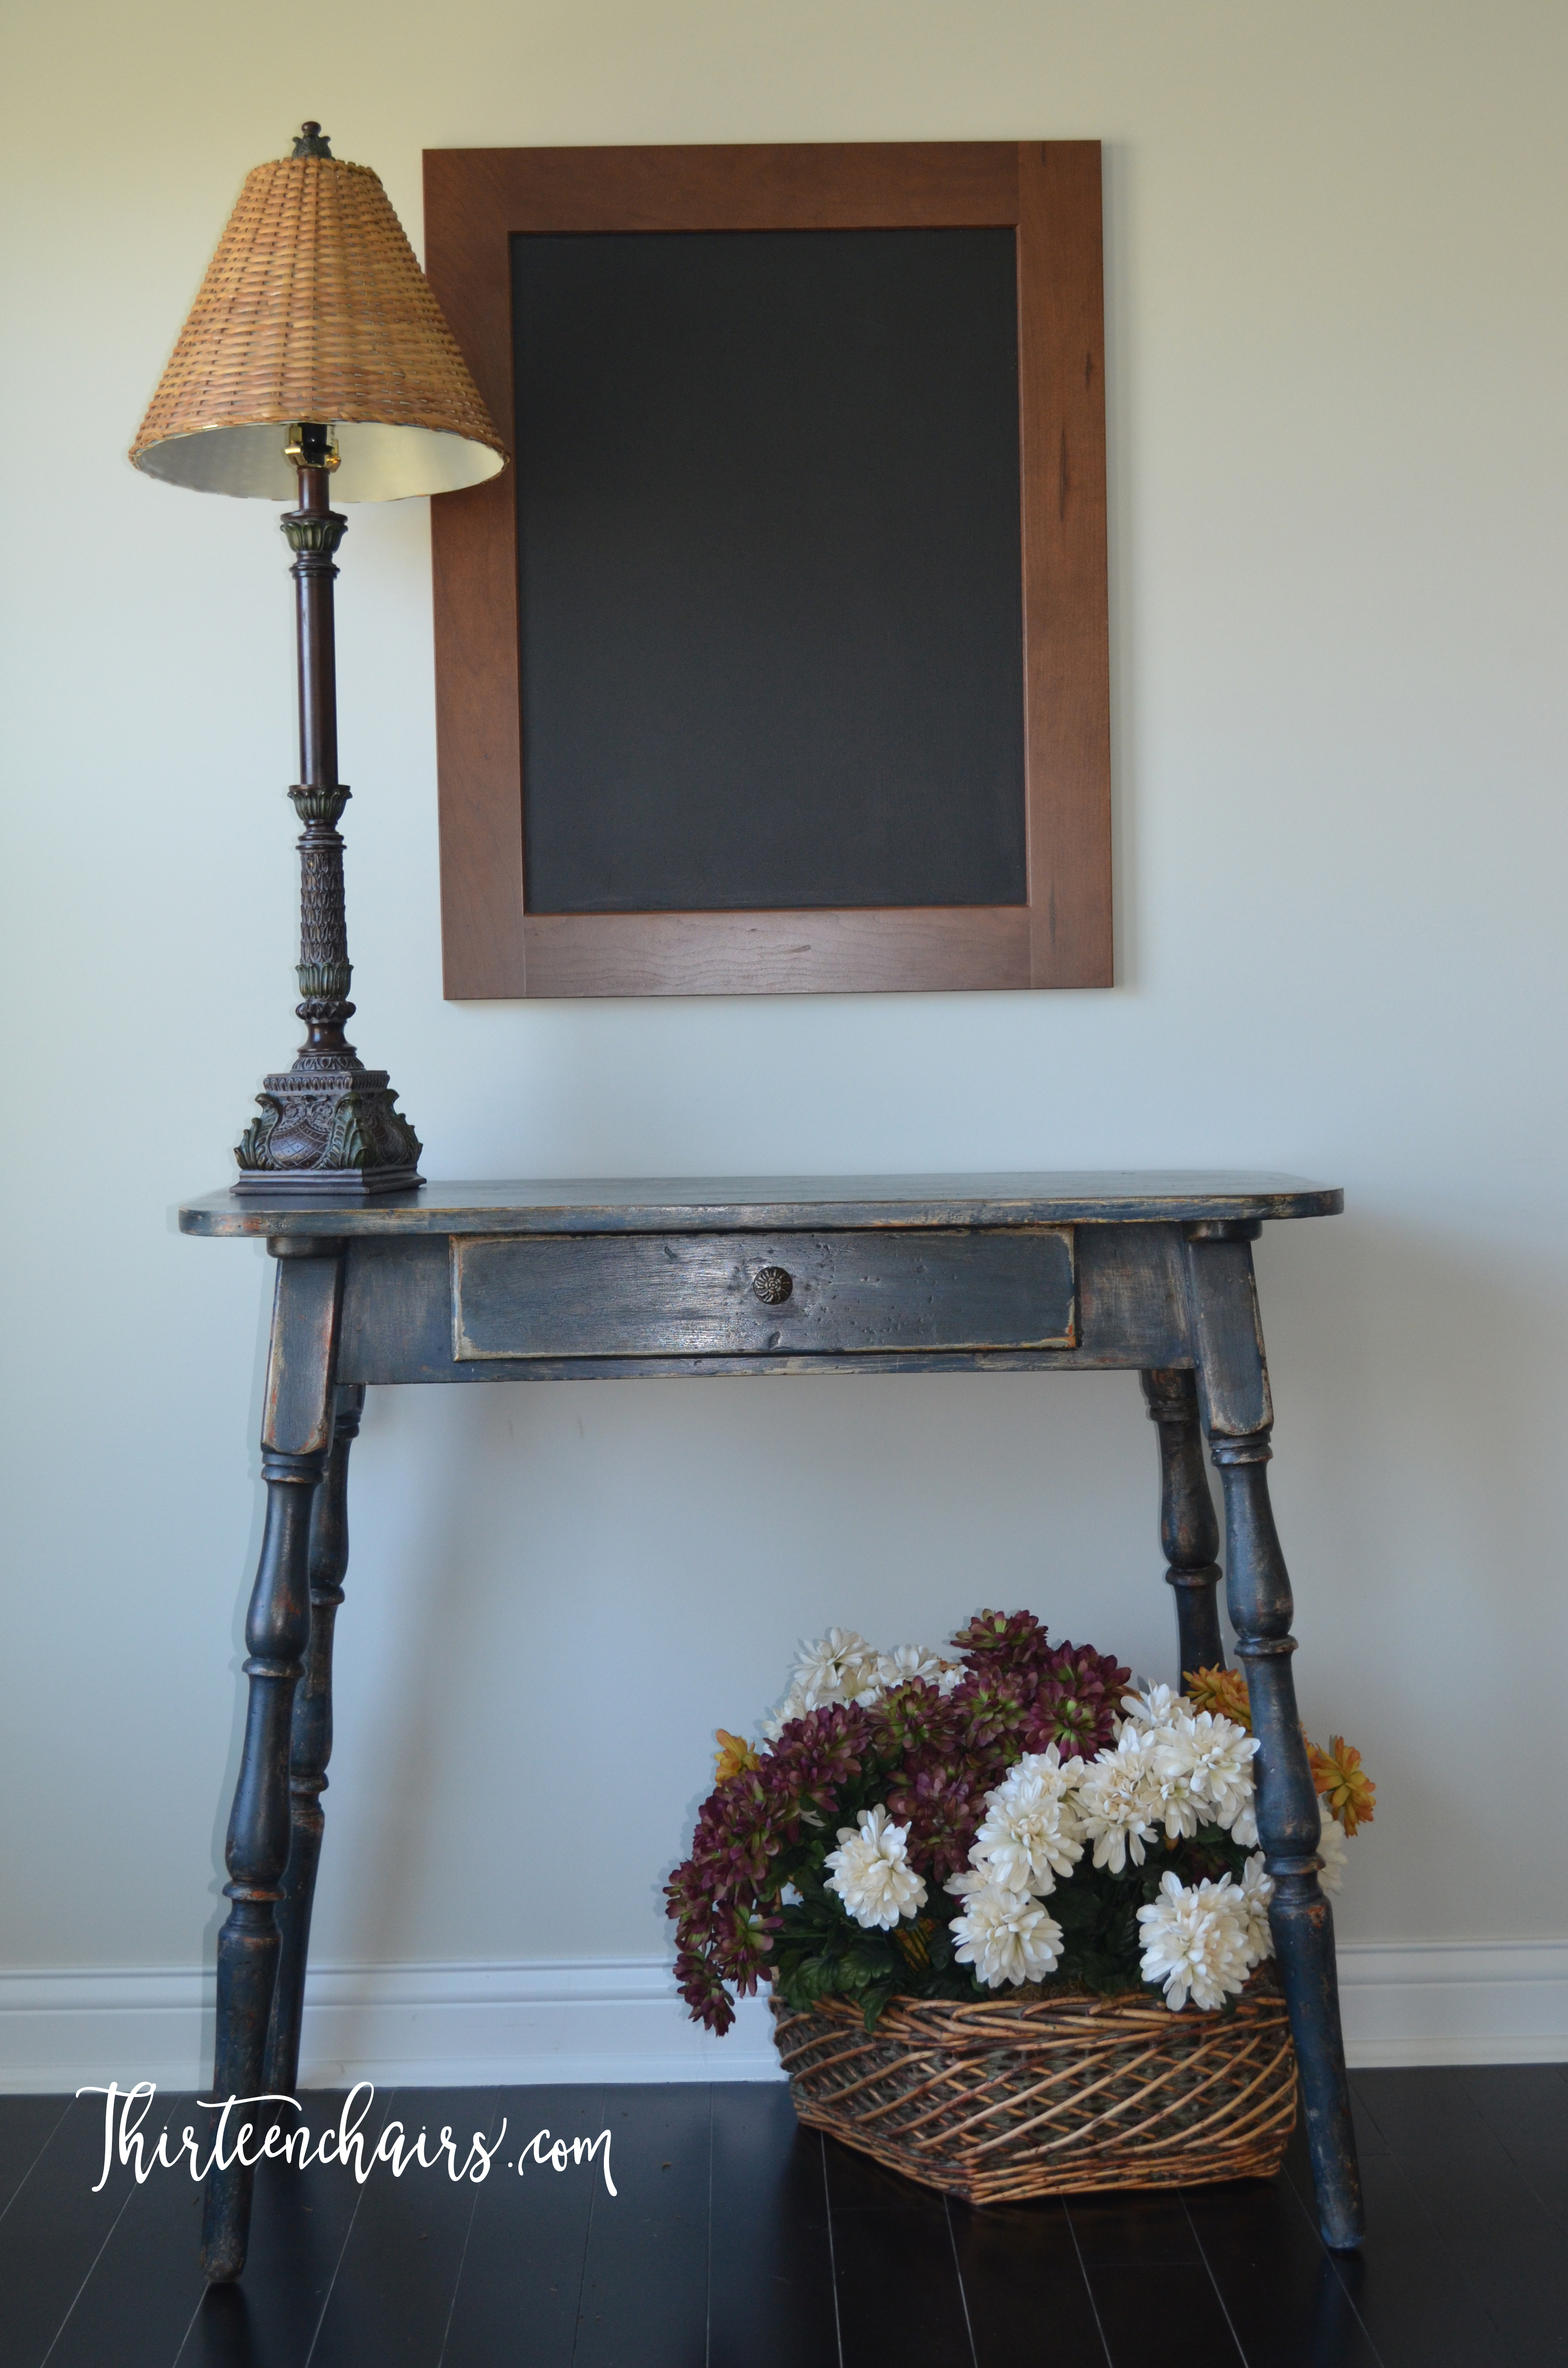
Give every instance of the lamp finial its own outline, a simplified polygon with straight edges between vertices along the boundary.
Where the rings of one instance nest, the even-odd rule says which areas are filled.
[[[332,154],[329,139],[322,133],[320,122],[306,120],[302,124],[300,135],[293,140],[292,159],[312,158],[331,158]]]

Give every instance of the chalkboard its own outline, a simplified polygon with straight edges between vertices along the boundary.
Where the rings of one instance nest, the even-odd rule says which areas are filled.
[[[527,902],[531,914],[1025,904],[1027,900],[1016,236],[1003,228],[514,236],[512,253]]]
[[[1096,987],[1112,983],[1101,159],[1094,142],[445,150],[426,154],[426,269],[492,415],[514,441],[514,466],[487,484],[431,503],[445,991],[462,997]]]

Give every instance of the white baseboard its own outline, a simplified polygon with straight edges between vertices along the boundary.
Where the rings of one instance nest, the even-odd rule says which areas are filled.
[[[1347,2058],[1351,2066],[1364,2068],[1426,2064],[1492,2064],[1568,2061],[1568,1941],[1345,1945],[1338,1952],[1339,1981]]]
[[[719,2042],[692,2023],[675,1989],[667,1960],[313,1967],[308,1979],[301,2085],[324,2088],[369,2078],[382,2089],[397,2086],[756,2080],[781,2078],[765,2003],[743,2000],[733,2031]],[[155,2080],[161,2089],[192,2089],[210,2076],[214,1975],[194,1969],[0,1972],[0,2091],[57,2092],[111,2078]]]
[[[756,2080],[780,2078],[765,2005],[744,2000],[735,2029],[720,2042],[693,2026],[674,1990],[667,1963],[658,1960],[322,1968],[310,1975],[301,2084],[321,2088],[369,2078],[382,2089],[401,2086]],[[1353,2066],[1568,2060],[1568,1941],[1348,1944],[1338,1957],[1347,2053]],[[212,1975],[191,1969],[0,1972],[0,2092],[61,2092],[92,2082],[153,2080],[165,2089],[200,2087],[211,2062]]]

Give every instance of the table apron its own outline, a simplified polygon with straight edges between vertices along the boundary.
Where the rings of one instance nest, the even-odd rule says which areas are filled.
[[[1182,1227],[1146,1222],[1031,1230],[928,1228],[873,1238],[852,1227],[756,1235],[429,1236],[351,1240],[347,1250],[339,1376],[344,1383],[376,1383],[774,1373],[1176,1368],[1194,1363]],[[753,1277],[770,1267],[787,1268],[792,1289],[781,1306],[755,1296]]]

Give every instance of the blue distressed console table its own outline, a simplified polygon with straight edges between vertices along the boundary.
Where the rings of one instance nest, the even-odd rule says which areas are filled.
[[[370,1200],[212,1194],[180,1210],[187,1234],[264,1236],[278,1262],[261,1443],[267,1517],[246,1631],[247,1723],[227,1844],[229,1916],[219,1936],[215,2097],[294,2089],[305,1971],[330,1740],[332,1634],[347,1559],[346,1465],[368,1385],[681,1375],[1136,1369],[1161,1440],[1163,1541],[1176,1597],[1182,1668],[1220,1661],[1218,1531],[1203,1465],[1203,1438],[1222,1481],[1228,1607],[1259,1734],[1257,1821],[1276,1891],[1271,1921],[1295,2038],[1323,2234],[1333,2248],[1354,2248],[1364,2226],[1341,2039],[1330,1909],[1318,1884],[1318,1809],[1294,1703],[1291,1594],[1267,1492],[1272,1415],[1250,1248],[1264,1222],[1336,1213],[1343,1194],[1290,1177],[1131,1173],[435,1185]],[[203,2247],[210,2278],[236,2278],[245,2260],[252,2173],[236,2164],[209,2176]]]

